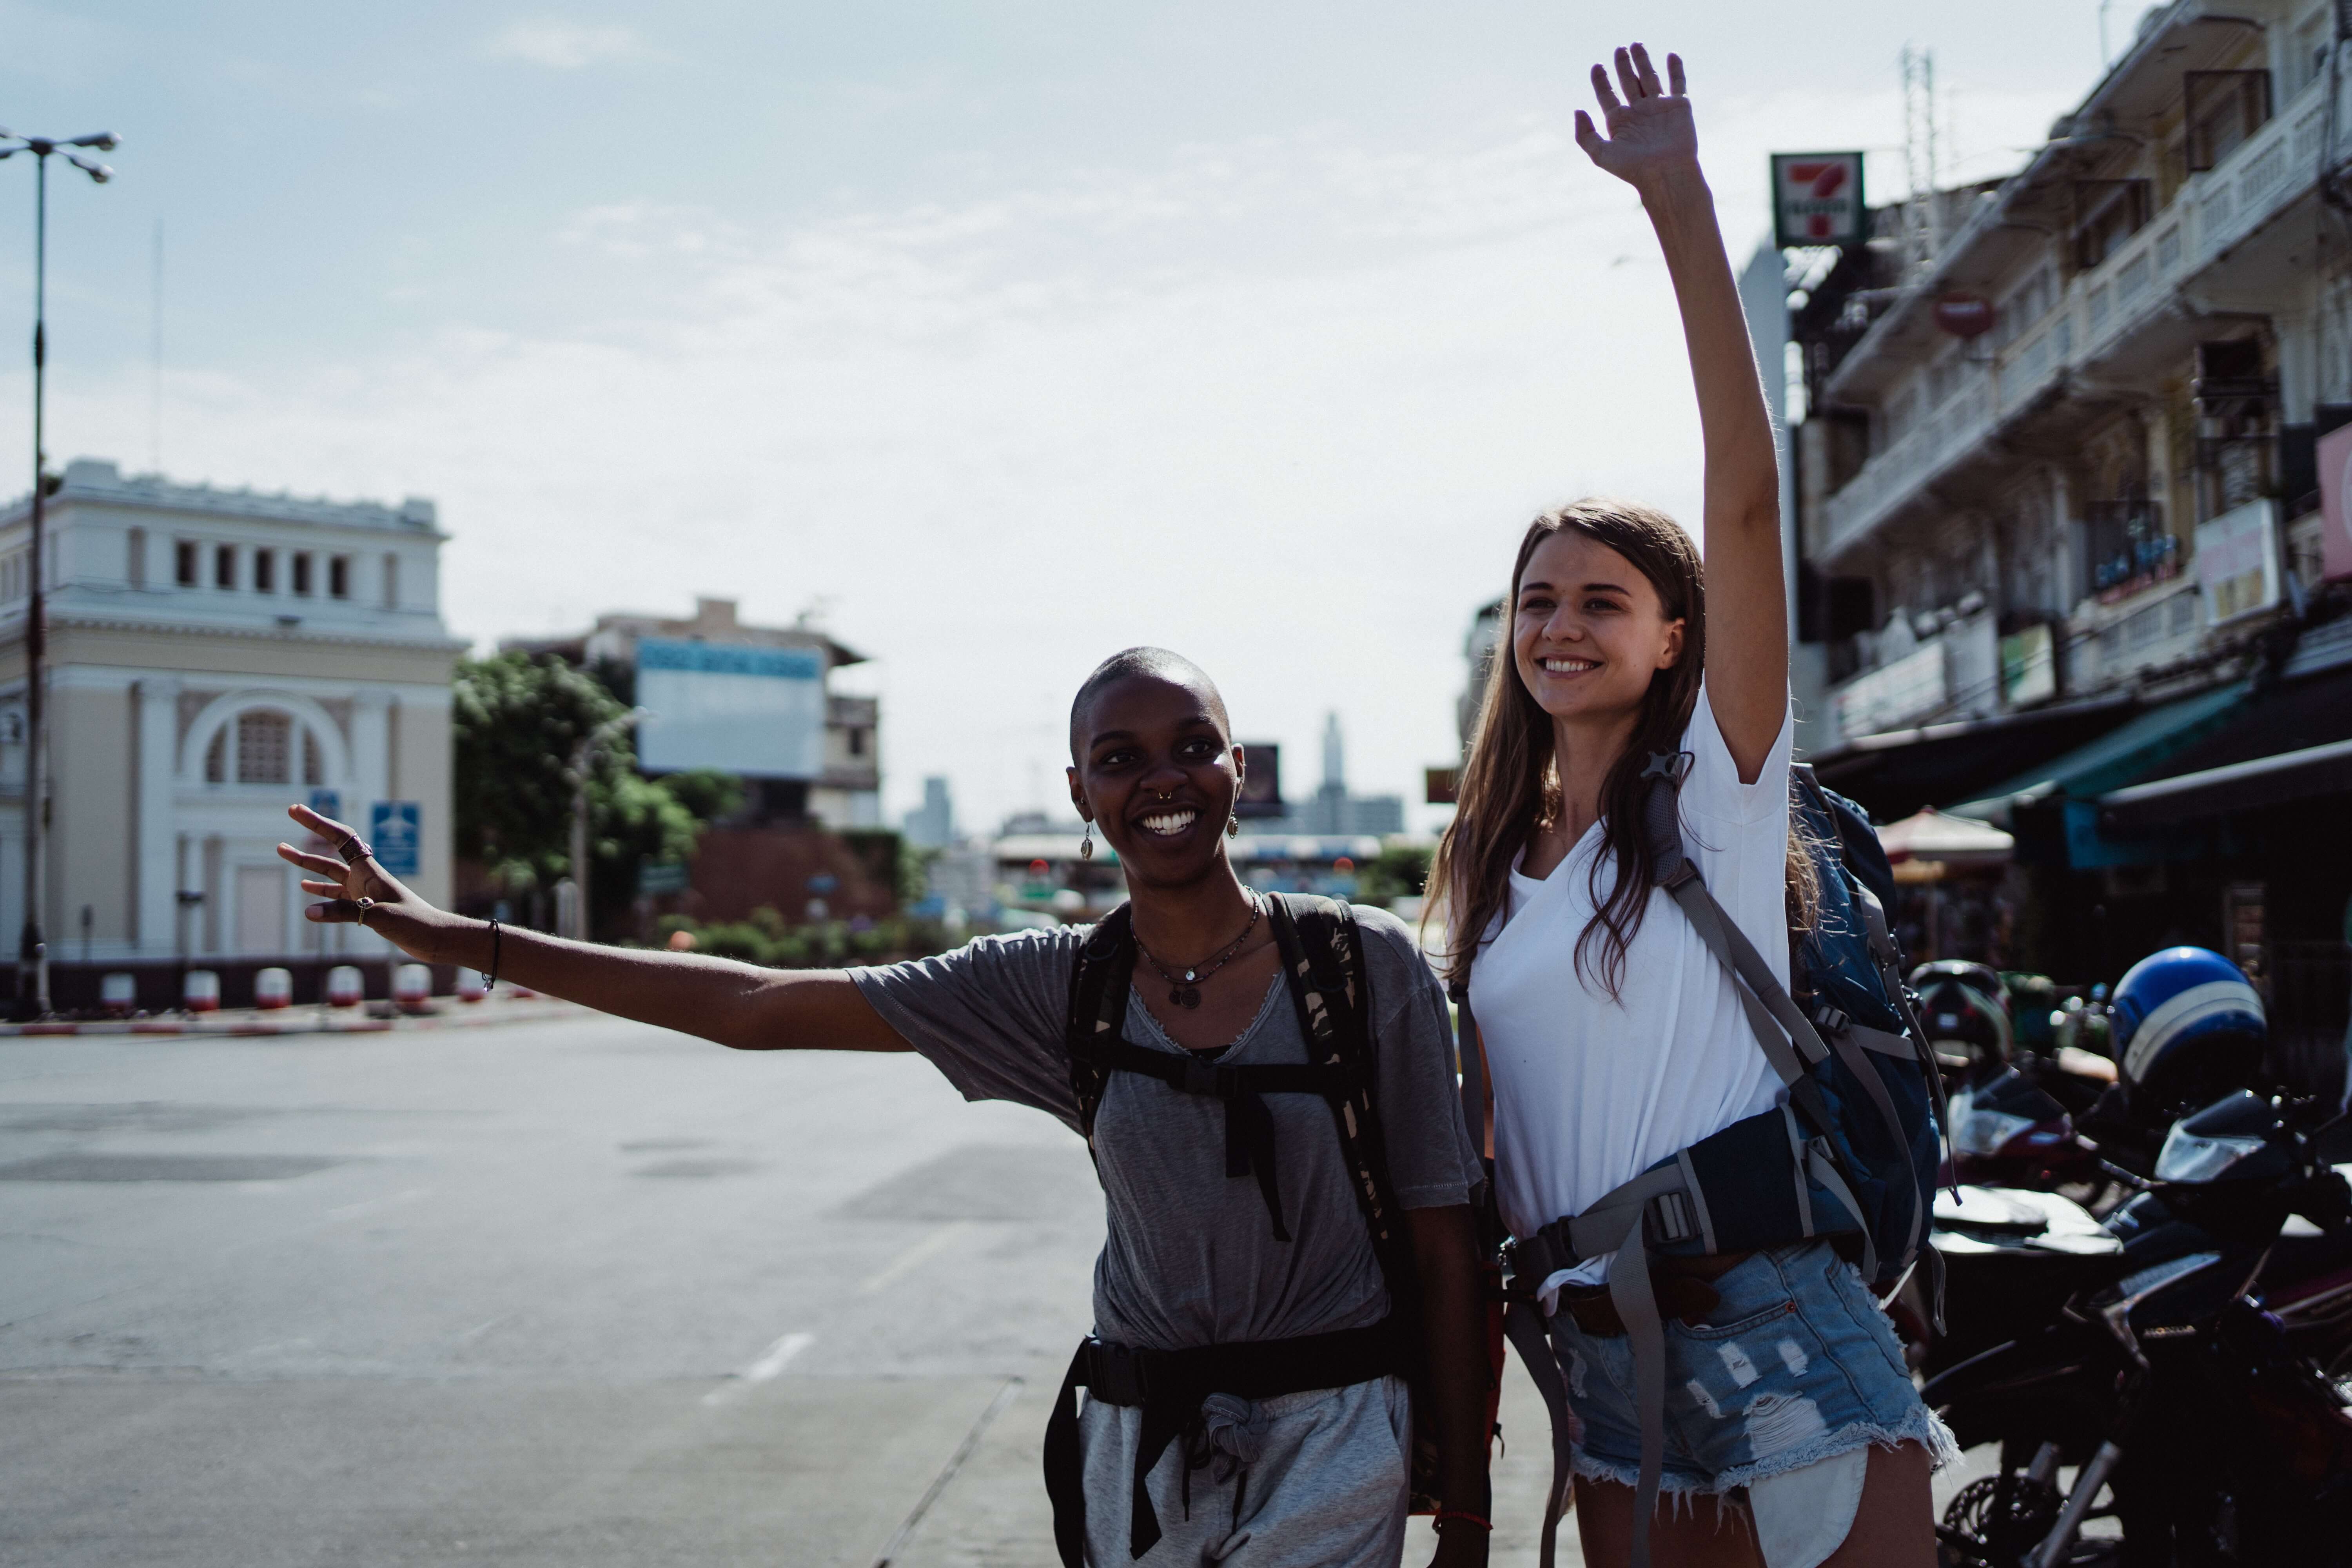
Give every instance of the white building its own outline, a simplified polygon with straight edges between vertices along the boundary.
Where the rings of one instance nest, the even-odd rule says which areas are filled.
[[[450,886],[450,671],[464,645],[449,637],[437,608],[439,531],[432,501],[341,503],[124,477],[111,461],[75,459],[47,503],[48,907],[43,914],[58,1005],[92,1001],[100,970],[134,969],[148,1007],[174,1002],[174,962],[184,957],[220,971],[232,1005],[265,963],[298,967],[298,997],[336,955],[381,956],[390,951],[362,931],[309,925],[294,874],[275,856],[289,800],[308,800],[369,832],[425,898],[446,902]],[[23,926],[24,696],[29,502],[21,497],[0,514],[0,929],[13,935]]]

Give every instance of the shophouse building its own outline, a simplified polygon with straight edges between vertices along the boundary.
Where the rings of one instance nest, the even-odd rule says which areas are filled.
[[[2148,11],[2134,41],[2014,176],[1879,210],[1871,242],[1835,253],[1794,253],[1789,323],[1801,360],[1803,415],[1793,432],[1801,634],[1822,665],[1826,689],[1808,747],[1823,778],[1890,819],[1932,804],[2013,830],[2033,882],[2041,959],[2103,976],[2162,940],[2198,940],[2276,969],[2276,944],[2325,939],[2339,952],[2347,877],[2340,826],[2313,837],[2344,784],[2308,751],[2352,737],[2352,648],[2322,561],[2318,442],[2352,416],[2352,242],[2341,172],[2352,143],[2336,8],[2306,0],[2182,1]],[[2200,758],[2206,766],[2263,765],[2267,824],[2240,818],[2231,795],[2185,787],[2118,817],[2107,795],[2164,780]]]
[[[92,1005],[102,972],[134,973],[141,1005],[159,1008],[178,1001],[178,971],[192,964],[218,972],[228,1005],[248,998],[255,970],[274,963],[294,969],[298,1001],[316,996],[320,970],[337,959],[384,958],[392,951],[362,931],[308,924],[295,877],[273,848],[295,831],[284,814],[289,801],[305,800],[370,832],[392,867],[429,900],[446,900],[450,869],[449,678],[463,645],[449,637],[437,606],[439,531],[433,501],[340,502],[182,484],[84,458],[69,462],[47,503],[47,938],[57,1005]],[[0,926],[13,936],[23,925],[26,633],[30,506],[20,497],[0,513]]]

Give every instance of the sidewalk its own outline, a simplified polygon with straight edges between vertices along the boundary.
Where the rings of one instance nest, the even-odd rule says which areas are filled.
[[[548,1021],[588,1015],[591,1010],[568,1002],[501,986],[494,994],[471,1004],[444,995],[432,998],[423,1012],[407,1014],[381,1000],[342,1008],[313,1005],[269,1009],[231,1009],[203,1013],[180,1013],[121,1019],[49,1020],[18,1024],[0,1024],[0,1037],[79,1036],[238,1037],[372,1033],[464,1028]]]

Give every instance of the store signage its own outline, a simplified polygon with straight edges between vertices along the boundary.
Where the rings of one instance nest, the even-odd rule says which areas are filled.
[[[1964,291],[1952,291],[1938,298],[1934,310],[1934,318],[1938,327],[1948,334],[1966,340],[1974,339],[1990,331],[1996,323],[1995,308],[1990,300],[1979,294]]]
[[[1939,637],[1890,664],[1855,678],[1835,695],[1841,734],[1848,738],[1881,731],[1945,705],[1948,690],[1945,652]]]
[[[2218,626],[2276,605],[2281,595],[2274,500],[2260,497],[2197,527],[2196,533],[2196,562],[2208,626]]]
[[[1863,183],[1863,154],[1859,152],[1773,154],[1770,161],[1775,209],[1775,244],[1782,247],[1861,245],[1866,238]]]
[[[2053,638],[2050,626],[2043,623],[2000,638],[2000,649],[2001,690],[2004,702],[2011,706],[2023,706],[2054,698],[2057,689]]]
[[[2317,461],[2321,484],[2323,523],[2323,575],[2329,579],[2352,576],[2352,425],[2345,425],[2318,438]]]

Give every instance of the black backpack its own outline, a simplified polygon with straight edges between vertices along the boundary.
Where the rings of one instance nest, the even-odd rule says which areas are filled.
[[[1082,1131],[1093,1154],[1095,1119],[1111,1071],[1142,1072],[1182,1091],[1222,1099],[1225,1106],[1225,1169],[1228,1178],[1255,1173],[1277,1236],[1288,1240],[1276,1168],[1273,1126],[1260,1096],[1272,1093],[1309,1093],[1326,1099],[1351,1181],[1408,1353],[1407,1375],[1418,1383],[1417,1273],[1391,1181],[1375,1098],[1375,1047],[1369,1025],[1374,1009],[1358,924],[1347,902],[1310,895],[1263,894],[1286,984],[1308,1051],[1307,1063],[1223,1065],[1133,1045],[1122,1036],[1136,952],[1128,905],[1108,914],[1081,950],[1072,978],[1067,1026],[1069,1065]],[[1438,1454],[1433,1425],[1416,1414],[1412,1468],[1412,1511],[1435,1510]]]

